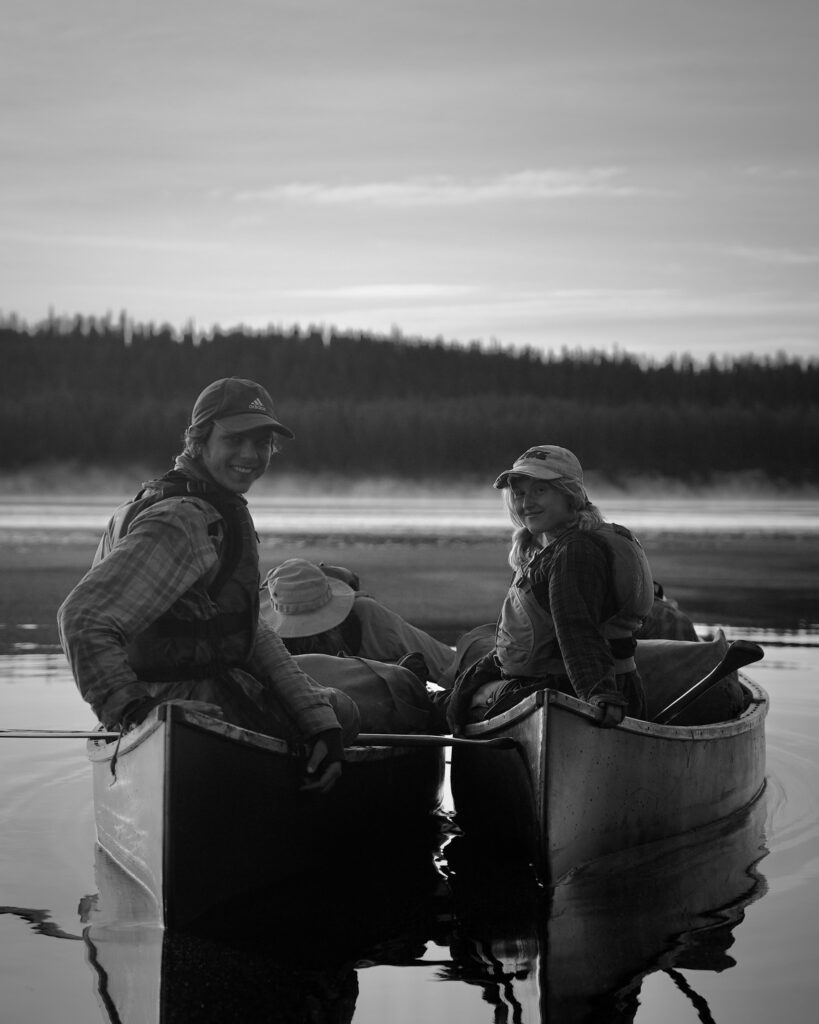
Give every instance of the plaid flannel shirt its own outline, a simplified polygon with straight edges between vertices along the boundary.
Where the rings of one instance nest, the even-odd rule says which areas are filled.
[[[58,613],[59,636],[81,694],[99,717],[115,720],[122,709],[133,700],[150,693],[131,668],[127,658],[127,644],[170,608],[184,609],[183,617],[210,618],[215,607],[207,592],[207,583],[218,561],[216,542],[207,529],[220,516],[210,504],[197,498],[169,498],[146,509],[134,521],[128,534],[103,558],[96,563],[64,601]],[[254,648],[243,669],[271,688],[305,739],[340,726],[325,689],[299,669],[273,628],[260,621]]]

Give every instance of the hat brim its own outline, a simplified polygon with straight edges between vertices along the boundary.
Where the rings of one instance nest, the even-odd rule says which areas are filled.
[[[348,615],[355,601],[355,591],[342,581],[328,577],[332,598],[321,608],[301,613],[282,614],[274,609],[268,592],[267,599],[262,601],[260,613],[263,619],[283,638],[300,638],[320,634],[340,624]]]
[[[278,421],[266,415],[257,413],[243,413],[220,418],[216,421],[233,431],[242,432],[262,427],[266,427],[276,433],[292,440],[295,436],[290,430]]]
[[[524,476],[536,479],[541,479],[546,481],[560,479],[564,476],[562,474],[549,470],[545,467],[534,467],[532,468],[513,468],[500,474],[493,484],[494,488],[501,489],[506,488],[509,484],[509,479],[514,476]]]

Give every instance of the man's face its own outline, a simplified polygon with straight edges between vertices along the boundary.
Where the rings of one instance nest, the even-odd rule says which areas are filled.
[[[204,466],[218,484],[235,493],[245,493],[257,479],[263,475],[268,466],[272,452],[273,431],[266,427],[260,427],[244,432],[232,432],[216,420],[203,448],[201,457]]]

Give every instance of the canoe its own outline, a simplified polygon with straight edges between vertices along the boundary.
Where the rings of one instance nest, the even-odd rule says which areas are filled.
[[[660,725],[627,717],[616,729],[601,729],[597,723],[600,711],[581,700],[549,690],[537,691],[506,712],[465,728],[465,736],[476,739],[512,739],[512,749],[485,748],[473,751],[464,745],[452,749],[451,784],[456,823],[469,835],[478,836],[501,855],[530,862],[544,883],[553,884],[569,872],[606,854],[688,832],[735,814],[753,803],[766,785],[764,724],[769,702],[764,690],[740,674],[749,701],[746,710],[735,720],[699,726]]]
[[[158,919],[166,927],[179,928],[257,893],[286,886],[312,871],[332,870],[347,857],[371,856],[382,847],[433,833],[443,794],[444,754],[442,747],[349,747],[342,778],[328,795],[299,792],[304,764],[286,743],[174,705],[162,705],[119,742],[91,739],[86,746],[92,769],[97,842],[106,853],[148,891],[156,903]]]

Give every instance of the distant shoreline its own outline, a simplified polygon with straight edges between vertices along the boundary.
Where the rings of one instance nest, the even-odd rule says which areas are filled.
[[[496,619],[509,582],[508,534],[492,540],[430,539],[342,539],[335,537],[262,537],[261,556],[262,572],[293,556],[347,566],[359,573],[362,587],[411,621],[451,643],[464,629]],[[714,535],[702,534],[644,536],[643,541],[656,579],[695,622],[740,627],[774,628],[787,631],[819,628],[819,534],[803,537]],[[4,581],[0,594],[0,653],[22,653],[28,646],[57,645],[56,612],[61,602],[89,567],[97,544],[97,535],[51,537],[22,530],[13,540],[0,538],[0,572]]]
[[[455,473],[445,479],[410,479],[399,476],[351,476],[328,473],[302,474],[292,472],[285,463],[274,461],[268,473],[254,485],[249,498],[302,495],[307,496],[326,495],[329,501],[335,496],[401,495],[405,494],[438,496],[455,495],[490,497],[497,494],[492,488],[493,477],[482,480],[472,476],[460,477]],[[136,465],[111,467],[48,463],[18,471],[0,471],[0,493],[6,501],[86,495],[100,500],[109,499],[114,504],[133,494],[143,481],[160,475],[171,467]],[[648,501],[659,496],[750,497],[819,499],[819,485],[783,484],[760,472],[721,474],[718,480],[691,482],[669,476],[657,477],[633,477],[619,482],[592,472],[586,473],[586,486],[592,500],[603,506],[607,498],[620,496],[643,497]]]

